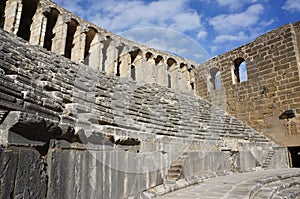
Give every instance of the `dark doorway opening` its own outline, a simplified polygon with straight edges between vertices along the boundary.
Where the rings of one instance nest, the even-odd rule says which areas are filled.
[[[45,15],[47,19],[47,23],[45,35],[44,48],[45,48],[50,51],[51,51],[52,45],[52,41],[55,35],[53,33],[53,29],[57,21],[59,15],[59,11],[57,9],[53,8],[52,8],[50,12],[43,14]]]
[[[290,153],[291,161],[291,166],[293,167],[300,168],[300,146],[296,146],[298,147],[288,147],[289,153]]]
[[[134,65],[131,65],[131,77],[135,82],[136,80],[136,70]]]
[[[38,4],[37,0],[23,0],[22,3],[23,3],[23,7],[21,17],[19,28],[17,34],[17,35],[27,41],[29,41],[31,32],[31,28],[32,20],[37,8],[37,4]]]
[[[97,30],[91,27],[90,27],[88,32],[86,34],[85,48],[84,57],[84,64],[89,65],[90,60],[89,59],[92,52],[91,51],[91,45],[97,33]]]
[[[72,50],[72,49],[74,46],[73,42],[75,33],[77,29],[77,27],[79,24],[76,20],[72,19],[71,18],[71,22],[68,23],[67,34],[66,41],[65,52],[64,56],[67,58],[71,58]]]

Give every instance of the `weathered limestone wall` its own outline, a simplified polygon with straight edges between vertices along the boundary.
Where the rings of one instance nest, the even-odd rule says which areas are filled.
[[[261,160],[258,162],[262,162],[268,156],[269,150],[265,151],[257,150],[259,145],[253,146],[245,144],[245,147],[247,147],[247,150],[241,151],[225,151],[215,152],[195,151],[186,153],[186,158],[184,159],[183,176],[186,178],[192,178],[196,176],[200,176],[204,174],[211,174],[213,170],[215,174],[227,173],[232,172],[246,172],[253,171],[253,168],[257,167],[257,160]],[[275,146],[273,157],[269,164],[272,165],[270,168],[277,168],[277,169],[286,167],[286,160],[285,149],[281,147],[277,148]]]
[[[215,106],[198,97],[181,92],[175,92],[165,87],[145,85],[128,79],[106,74],[85,65],[73,62],[38,46],[32,46],[23,40],[4,31],[0,30],[0,170],[0,198],[121,198],[128,197],[163,183],[171,164],[178,158],[186,158],[194,162],[202,160],[206,163],[198,166],[199,173],[247,171],[263,167],[268,159],[273,158],[274,164],[266,164],[267,168],[275,168],[279,165],[284,167],[288,165],[285,148],[277,152],[278,146],[254,130]],[[221,167],[213,166],[224,164],[224,159],[230,151],[240,154],[226,161],[227,166]],[[228,167],[238,161],[238,165],[246,165],[253,160],[254,164],[246,168],[238,169]],[[189,172],[185,172],[184,178],[191,178],[196,167]],[[272,151],[280,154],[279,159],[269,155]],[[194,157],[190,154],[201,152],[201,157]]]
[[[76,16],[49,0],[7,0],[0,3],[0,27],[9,32],[13,33],[35,45],[39,45],[60,55],[62,55],[78,63],[83,63],[95,69],[104,71],[105,73],[127,78],[131,78],[136,81],[150,84],[154,83],[177,90],[189,93],[194,93],[194,69],[195,63],[188,60],[132,42],[98,27]],[[170,59],[174,60],[172,67],[168,64]]]
[[[254,41],[229,52],[213,58],[205,63],[200,64],[196,73],[196,84],[197,94],[202,97],[221,107],[230,114],[245,122],[252,127],[278,143],[288,146],[300,146],[300,65],[299,48],[300,36],[299,21],[295,24],[288,24],[259,37]],[[235,68],[242,60],[246,61],[248,80],[239,82]],[[215,89],[214,84],[214,71],[220,71],[220,76],[221,88]],[[291,118],[287,118],[282,114],[287,110],[296,110],[296,117]]]

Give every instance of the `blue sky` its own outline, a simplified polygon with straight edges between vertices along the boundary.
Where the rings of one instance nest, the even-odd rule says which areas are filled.
[[[193,60],[198,63],[202,62],[211,57],[218,55],[252,41],[257,37],[271,30],[288,23],[293,23],[300,20],[300,0],[154,0],[156,1],[146,0],[143,1],[135,0],[52,0],[82,18],[110,31],[146,45],[166,51]]]

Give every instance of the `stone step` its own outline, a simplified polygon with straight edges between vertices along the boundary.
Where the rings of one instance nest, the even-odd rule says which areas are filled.
[[[263,169],[267,169],[269,166],[275,153],[275,150],[271,149],[268,153],[264,160],[263,161],[263,162],[261,166]]]
[[[9,111],[5,110],[1,110],[0,108],[0,124],[4,121]]]
[[[171,167],[168,171],[168,174],[180,174],[182,170],[182,167],[178,168]]]
[[[300,185],[295,185],[297,186],[294,186],[290,188],[284,190],[278,193],[274,196],[273,195],[273,199],[296,199],[300,198]]]
[[[261,188],[255,193],[253,194],[252,198],[271,198],[275,195],[285,191],[287,189],[293,188],[299,186],[300,186],[300,177],[296,177],[292,178],[287,178],[281,181],[279,177],[275,182],[271,182],[267,184]],[[284,195],[283,193],[282,195]]]
[[[166,180],[171,181],[176,181],[180,179],[180,174],[178,175],[167,175]]]

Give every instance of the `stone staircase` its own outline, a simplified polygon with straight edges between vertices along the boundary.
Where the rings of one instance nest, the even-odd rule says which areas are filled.
[[[184,154],[177,159],[171,164],[167,174],[166,176],[165,183],[174,183],[178,180],[182,178],[183,173],[184,160],[187,156],[188,155]]]
[[[0,124],[3,122],[6,117],[8,113],[9,112],[5,110],[1,110],[0,108]]]
[[[275,153],[275,150],[273,149],[271,149],[268,153],[265,159],[264,158],[262,165],[261,163],[261,167],[265,170],[267,170],[269,167],[272,159]]]

